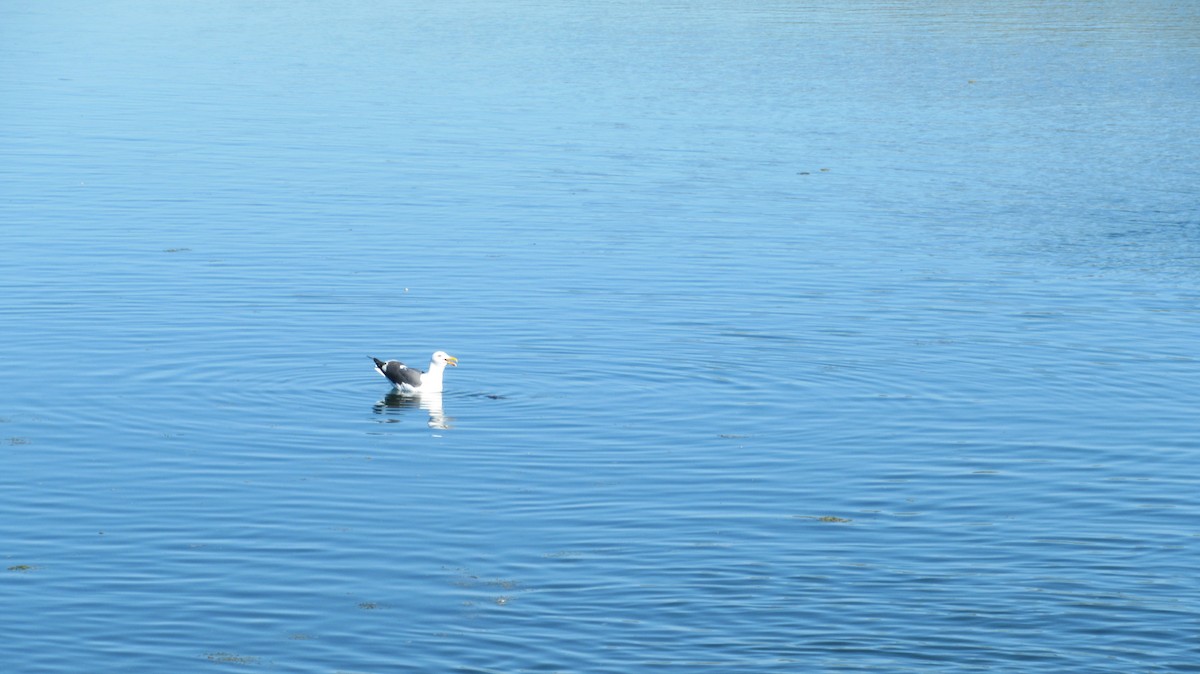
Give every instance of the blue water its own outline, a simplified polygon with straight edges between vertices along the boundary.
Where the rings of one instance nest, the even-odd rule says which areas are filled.
[[[1144,672],[1200,672],[1200,108],[1200,6],[1190,2],[600,2],[86,2],[15,0],[0,9],[0,662],[3,672]],[[436,348],[459,357],[441,400],[390,397],[369,355],[423,365]]]

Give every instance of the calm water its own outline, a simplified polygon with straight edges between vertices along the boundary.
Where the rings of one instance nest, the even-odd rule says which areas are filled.
[[[5,672],[1092,672],[1200,672],[1200,122],[1200,6],[1190,2],[695,2],[104,2],[12,0],[0,12],[0,667]],[[441,401],[390,397],[368,355],[424,365],[435,348],[460,357]]]

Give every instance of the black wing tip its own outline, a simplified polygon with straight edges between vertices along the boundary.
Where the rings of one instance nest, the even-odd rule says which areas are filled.
[[[382,368],[384,367],[386,363],[372,356],[373,357],[371,357],[375,364],[377,368]]]

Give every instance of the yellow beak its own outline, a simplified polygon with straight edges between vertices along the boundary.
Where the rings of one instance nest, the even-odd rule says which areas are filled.
[[[458,363],[458,358],[451,356],[447,356],[446,359],[447,364],[457,367]]]

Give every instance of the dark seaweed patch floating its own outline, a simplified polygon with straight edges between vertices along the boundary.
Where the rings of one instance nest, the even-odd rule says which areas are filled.
[[[24,573],[36,570],[38,567],[30,565],[22,564],[7,567],[7,571]]]
[[[826,523],[849,523],[854,521],[850,519],[827,515],[825,516],[817,516],[795,515],[794,518],[813,520]]]

